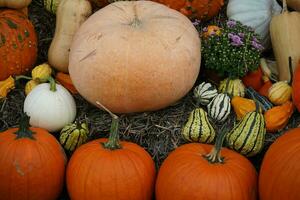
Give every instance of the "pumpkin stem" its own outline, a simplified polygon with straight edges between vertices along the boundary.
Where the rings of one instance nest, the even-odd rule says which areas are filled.
[[[206,155],[204,155],[204,158],[206,158],[208,162],[213,164],[218,163],[224,163],[224,157],[221,156],[221,151],[225,137],[226,136],[228,132],[228,128],[224,128],[227,126],[229,126],[229,123],[227,123],[231,120],[227,120],[227,122],[223,124],[223,126],[221,128],[221,133],[217,135],[216,141],[214,146],[210,153]]]
[[[292,59],[290,55],[289,58],[289,67],[290,77],[289,86],[293,81],[293,72],[292,63]]]
[[[136,27],[140,26],[141,25],[141,21],[138,17],[137,12],[137,5],[134,5],[133,10],[134,8],[134,18],[132,22],[130,24],[131,26]]]
[[[288,12],[287,5],[287,4],[286,0],[282,0],[283,4],[282,14],[283,13]]]
[[[118,132],[119,124],[119,117],[106,108],[105,106],[98,101],[96,101],[96,105],[97,104],[100,106],[107,112],[111,115],[112,119],[111,127],[110,130],[110,134],[107,142],[103,143],[104,148],[112,150],[121,149],[121,146],[119,140],[119,130]]]
[[[16,81],[20,79],[32,80],[32,77],[27,76],[23,75],[18,75],[20,76],[16,76],[15,79]]]
[[[33,132],[29,129],[29,125],[30,117],[25,113],[24,112],[21,116],[19,127],[19,129],[14,133],[17,135],[16,139],[24,138],[28,138],[34,140],[36,139],[33,136],[34,132]]]
[[[50,89],[52,92],[56,92],[57,88],[56,90],[56,83],[53,77],[50,76],[46,79],[49,81],[50,85]]]

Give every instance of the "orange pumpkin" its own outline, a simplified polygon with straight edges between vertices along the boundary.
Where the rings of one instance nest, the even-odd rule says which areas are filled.
[[[224,4],[224,0],[154,0],[154,1],[167,5],[167,6],[179,11],[183,14],[191,18],[195,18],[203,20],[208,20],[217,15],[221,8]]]
[[[252,88],[257,91],[263,86],[263,81],[262,76],[263,78],[263,73],[261,67],[258,67],[258,69],[254,71],[250,72],[247,73],[246,76],[243,77],[242,80],[245,86],[249,87],[253,87]]]
[[[300,182],[300,128],[296,128],[288,131],[281,136],[270,146],[263,159],[259,175],[259,192],[260,200],[299,200],[300,198],[299,188]]]
[[[69,64],[69,72],[74,85],[80,94],[91,103],[97,106],[94,102],[101,101],[114,113],[128,113],[158,110],[166,107],[176,102],[188,93],[195,83],[199,73],[201,60],[201,46],[199,34],[189,19],[176,11],[160,4],[150,1],[120,1],[111,4],[97,11],[82,24],[74,36],[70,51]]]
[[[194,143],[186,144],[173,151],[166,159],[163,163],[159,171],[156,184],[156,200],[179,200],[208,199],[215,200],[219,199],[242,200],[256,200],[257,196],[257,177],[255,169],[248,159],[236,152],[225,148],[221,150],[223,138],[226,134],[219,134],[215,146],[206,144]]]
[[[72,200],[90,200],[94,199],[109,200],[151,200],[153,193],[155,181],[155,165],[150,155],[140,146],[131,142],[119,141],[118,130],[118,117],[110,112],[113,118],[110,135],[108,139],[105,138],[92,141],[79,147],[72,156],[67,167],[67,189]]]
[[[32,24],[24,14],[16,10],[5,9],[0,11],[0,74],[0,81],[5,79],[12,75],[16,75],[23,74],[29,71],[33,66],[36,60],[37,56],[37,37],[34,28]]]
[[[50,133],[43,129],[29,127],[29,117],[24,116],[20,124],[20,128],[12,128],[0,133],[0,152],[1,156],[0,163],[0,199],[7,200],[53,200],[58,198],[63,187],[66,158],[64,151],[56,139]]]

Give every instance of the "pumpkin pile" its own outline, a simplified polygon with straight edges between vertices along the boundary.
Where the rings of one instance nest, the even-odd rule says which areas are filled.
[[[32,1],[0,0],[0,103],[11,101],[13,89],[19,90],[25,97],[20,115],[17,128],[11,127],[0,133],[0,191],[0,200],[38,199],[53,200],[59,198],[65,183],[70,200],[102,199],[107,200],[171,200],[202,199],[261,200],[281,199],[296,200],[300,199],[297,187],[300,183],[299,169],[300,129],[289,126],[292,115],[300,111],[300,97],[297,93],[300,89],[300,23],[299,2],[291,0],[282,0],[282,9],[276,0],[177,0],[130,1],[114,0],[42,0],[44,8],[56,18],[55,31],[47,52],[47,59],[37,63],[38,40],[33,23],[28,17],[27,8]],[[190,93],[192,97],[188,103],[193,108],[190,113],[185,113],[185,123],[179,125],[182,139],[185,144],[175,147],[165,158],[161,166],[156,166],[148,149],[136,143],[120,138],[120,119],[115,113],[126,115],[145,112],[156,112],[165,108],[174,106]],[[83,98],[97,114],[96,121],[102,120],[98,115],[108,113],[111,118],[108,138],[95,137],[91,132],[99,133],[78,104],[77,98]],[[227,18],[216,23],[213,19],[225,5]],[[250,160],[263,157],[259,172]],[[280,135],[269,148],[265,139],[269,136],[276,137]],[[271,50],[274,54],[275,62],[266,57],[264,53]],[[218,77],[209,78],[209,71]],[[289,6],[296,11],[289,11]]]

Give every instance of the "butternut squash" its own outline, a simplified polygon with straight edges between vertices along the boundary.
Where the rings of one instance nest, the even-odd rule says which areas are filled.
[[[59,71],[68,72],[69,56],[70,47],[72,42],[73,37],[75,33],[82,23],[90,16],[92,12],[92,8],[90,2],[86,0],[62,0],[59,5],[57,10],[56,27],[54,37],[51,43],[48,53],[48,61],[51,66]]]
[[[32,0],[0,0],[0,7],[6,7],[16,9],[20,9],[26,7],[30,4]]]
[[[288,58],[291,56],[293,61],[292,66],[294,71],[298,61],[300,58],[300,45],[299,47],[300,39],[300,12],[288,12],[287,7],[286,0],[283,0],[283,12],[280,14],[273,17],[270,24],[270,29],[271,39],[275,56],[277,62],[277,66],[279,74],[279,80],[284,81],[290,81],[290,75]]]

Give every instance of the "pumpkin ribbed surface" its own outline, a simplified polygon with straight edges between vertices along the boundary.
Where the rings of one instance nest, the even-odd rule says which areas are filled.
[[[11,75],[17,75],[22,74],[30,70],[33,66],[36,60],[37,56],[37,37],[34,28],[32,24],[27,18],[24,14],[15,10],[5,9],[0,11],[0,80],[3,80],[7,78]]]
[[[102,144],[108,140],[106,139],[98,139],[83,145],[76,150],[69,162],[67,169],[67,186],[69,194],[72,200],[92,200],[96,199],[107,200],[152,200],[155,178],[155,168],[153,160],[147,152],[141,147],[136,144],[128,142],[120,142],[121,149],[111,150],[104,148]]]
[[[221,149],[221,156],[224,157],[224,163],[216,163],[216,164],[208,162],[203,156],[206,156],[211,150],[213,145],[193,143],[191,144],[182,145],[170,154],[163,163],[159,171],[156,184],[156,200],[200,200],[204,199],[211,200],[256,200],[257,181],[256,172],[251,163],[246,158],[235,152],[225,148]]]
[[[197,31],[189,19],[176,11],[161,4],[149,1],[119,1],[111,4],[96,12],[83,23],[74,37],[70,53],[69,72],[74,85],[80,94],[95,106],[95,101],[100,101],[110,110],[115,113],[125,113],[157,110],[170,105],[186,95],[193,86],[200,70],[200,39]]]

